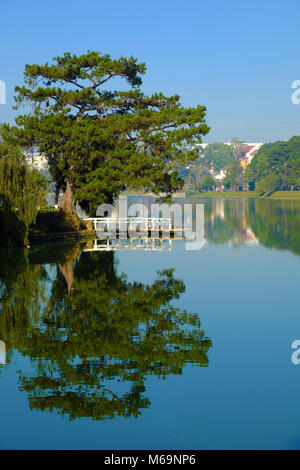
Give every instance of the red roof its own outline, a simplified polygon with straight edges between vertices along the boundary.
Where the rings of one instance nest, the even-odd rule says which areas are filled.
[[[242,152],[247,153],[256,146],[243,146],[242,148]]]

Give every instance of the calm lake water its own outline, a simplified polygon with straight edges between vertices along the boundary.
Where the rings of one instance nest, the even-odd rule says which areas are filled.
[[[241,199],[199,199],[205,206],[205,242],[201,250],[186,251],[184,240],[159,241],[146,249],[115,244],[114,250],[96,251],[93,242],[36,246],[26,250],[0,250],[0,283],[0,449],[300,449],[300,366],[292,362],[292,342],[300,338],[300,202]]]

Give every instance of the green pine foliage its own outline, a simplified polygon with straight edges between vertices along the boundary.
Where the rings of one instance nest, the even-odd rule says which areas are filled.
[[[183,183],[176,170],[179,164],[197,158],[196,151],[184,150],[178,152],[178,148],[186,149],[201,141],[201,137],[210,131],[205,121],[206,110],[204,106],[186,108],[182,106],[178,95],[167,97],[160,92],[147,97],[141,90],[142,79],[147,67],[132,57],[114,60],[108,55],[90,51],[80,56],[65,53],[62,57],[56,57],[52,65],[25,65],[25,86],[16,87],[16,107],[30,105],[33,112],[17,117],[17,126],[10,130],[12,136],[25,146],[36,145],[47,155],[52,177],[57,187],[66,190],[61,208],[72,210],[75,199],[92,215],[99,204],[112,201],[124,190],[144,190],[170,194],[181,188]],[[118,85],[125,81],[124,90],[113,90],[115,78]]]

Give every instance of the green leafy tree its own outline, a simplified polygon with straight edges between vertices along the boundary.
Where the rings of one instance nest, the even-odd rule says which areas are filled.
[[[300,155],[296,154],[298,155],[294,158],[290,158],[287,164],[287,168],[286,169],[287,175],[285,181],[287,185],[288,189],[294,190],[295,189],[299,190],[300,188]]]
[[[211,175],[205,175],[201,181],[200,190],[203,191],[209,191],[214,189],[216,185],[216,183],[214,179],[213,179]]]
[[[223,181],[223,184],[225,188],[230,189],[236,191],[238,191],[244,186],[245,182],[244,173],[243,169],[240,164],[237,162],[232,165],[228,166],[226,173],[226,175]]]
[[[198,165],[192,165],[188,172],[188,173],[185,178],[185,185],[184,187],[186,191],[200,191],[201,189],[201,183],[203,179],[204,176],[208,174],[208,168],[205,166],[197,164]]]
[[[202,152],[202,156],[206,161],[209,167],[212,166],[215,171],[217,171],[224,167],[229,165],[234,164],[235,160],[232,148],[230,146],[223,143],[216,142],[208,145]]]
[[[263,145],[259,150],[246,170],[246,178],[249,183],[250,189],[254,189],[258,187],[262,190],[266,178],[271,174],[274,176],[266,180],[268,185],[273,179],[275,182],[275,174],[280,180],[280,185],[277,189],[287,190],[292,189],[298,189],[299,185],[300,139],[298,135],[287,141],[280,141]],[[261,179],[264,182],[260,183]]]
[[[0,194],[5,197],[6,202],[3,208],[7,213],[12,211],[20,222],[24,225],[24,242],[26,241],[30,224],[34,223],[39,209],[46,205],[45,197],[48,184],[45,178],[36,170],[27,165],[25,158],[18,146],[6,142],[0,139]]]
[[[26,228],[24,223],[17,218],[17,212],[13,208],[10,201],[6,195],[0,193],[0,247],[10,248],[19,246],[23,246],[26,238]]]
[[[100,203],[113,201],[123,189],[144,189],[159,193],[164,192],[169,194],[181,188],[183,183],[176,170],[176,165],[196,157],[196,153],[189,150],[178,152],[177,149],[201,141],[201,136],[209,131],[204,119],[206,107],[184,108],[180,103],[178,94],[167,98],[161,92],[148,97],[139,89],[142,82],[141,77],[147,69],[144,64],[131,57],[114,60],[108,55],[102,55],[97,52],[89,52],[80,56],[65,53],[62,57],[56,57],[53,64],[37,65],[25,65],[25,86],[16,88],[17,95],[16,100],[18,106],[30,104],[33,109],[33,113],[17,117],[17,127],[11,130],[13,136],[17,137],[24,146],[38,145],[48,158],[52,177],[59,188],[66,189],[61,204],[62,209],[73,211],[74,200],[78,200],[82,207],[92,214]],[[111,91],[114,78],[123,79],[129,86],[129,90],[121,91]],[[103,86],[112,84],[106,90]]]
[[[269,194],[279,189],[281,182],[280,176],[279,176],[274,173],[270,173],[270,174],[263,178],[259,180],[257,184],[256,185],[256,190],[259,195],[265,194]]]

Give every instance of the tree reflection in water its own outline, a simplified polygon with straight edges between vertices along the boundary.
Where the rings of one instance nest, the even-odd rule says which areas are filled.
[[[8,255],[0,272],[0,323],[1,339],[5,341],[10,352],[15,349],[32,360],[32,372],[20,371],[19,382],[22,390],[26,391],[31,409],[55,411],[70,418],[87,417],[98,420],[122,416],[127,417],[140,415],[142,409],[149,407],[150,401],[146,394],[145,381],[150,374],[164,379],[170,374],[181,374],[184,367],[188,364],[208,366],[207,352],[211,346],[211,341],[200,328],[199,316],[174,307],[172,301],[179,298],[185,289],[183,281],[176,279],[173,270],[160,271],[152,285],[129,281],[124,274],[117,275],[114,253],[80,253],[79,245],[68,248],[64,247],[61,254],[56,249],[50,262],[56,264],[56,277],[51,285],[50,273],[40,262],[46,263],[50,253],[44,260],[42,252],[36,255],[20,254],[20,265],[13,275],[9,268],[12,260]],[[51,286],[51,292],[46,289],[46,282]]]

